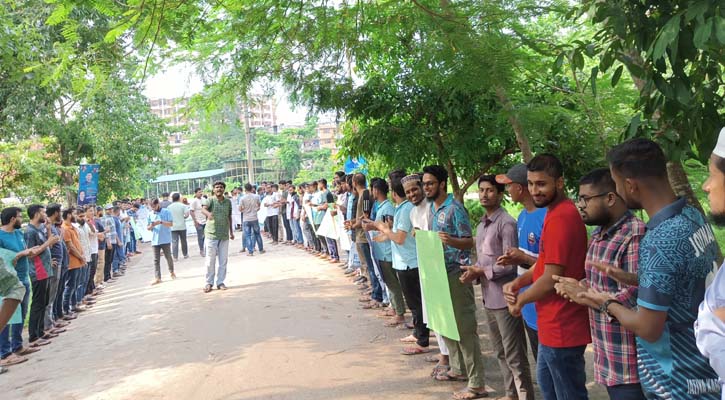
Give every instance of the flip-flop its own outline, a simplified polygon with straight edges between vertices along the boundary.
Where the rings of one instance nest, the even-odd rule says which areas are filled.
[[[443,382],[448,381],[457,382],[462,381],[467,381],[468,379],[467,377],[463,376],[453,376],[448,374],[448,371],[443,372],[442,370],[441,372],[436,375],[435,374],[434,380]]]
[[[402,355],[414,355],[423,354],[431,352],[431,349],[411,346],[412,347],[407,347],[402,349],[401,352]]]
[[[10,355],[4,359],[0,360],[0,367],[3,367],[15,365],[28,361],[28,357],[23,357],[16,354],[12,354]]]
[[[433,369],[430,375],[430,376],[434,378],[438,375],[442,373],[446,374],[450,370],[450,366],[448,365],[436,365]]]
[[[17,351],[13,352],[16,354],[22,356],[34,353],[40,351],[40,349],[36,347],[35,348],[27,347],[23,347]]]
[[[478,392],[468,387],[462,391],[454,392],[453,399],[460,400],[478,399],[483,398],[488,398],[488,392],[484,390],[483,392]]]
[[[389,321],[384,323],[384,326],[387,327],[396,327],[405,322],[401,322],[393,320],[394,321]]]

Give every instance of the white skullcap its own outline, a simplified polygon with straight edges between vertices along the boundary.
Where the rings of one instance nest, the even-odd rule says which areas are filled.
[[[720,131],[717,143],[713,151],[713,154],[721,158],[725,158],[725,128],[724,128]]]

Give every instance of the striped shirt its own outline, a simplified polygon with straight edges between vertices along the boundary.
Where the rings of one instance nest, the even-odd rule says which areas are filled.
[[[594,231],[588,248],[585,266],[586,277],[589,286],[600,291],[611,293],[626,307],[632,309],[636,308],[637,288],[619,283],[593,267],[592,262],[598,262],[617,267],[631,273],[637,273],[639,244],[645,232],[645,224],[629,212],[628,212],[604,233],[599,227]],[[595,382],[607,386],[638,383],[637,356],[635,334],[624,328],[615,320],[610,320],[608,315],[589,308],[590,324],[594,354],[594,364]]]

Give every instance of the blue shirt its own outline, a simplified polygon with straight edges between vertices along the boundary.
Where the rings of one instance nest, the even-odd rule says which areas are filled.
[[[155,225],[152,231],[152,246],[162,245],[171,243],[171,228],[163,225],[163,224]],[[166,208],[162,208],[160,211],[153,216],[152,222],[159,220],[165,222],[173,222],[173,217],[170,211]]]
[[[26,250],[26,245],[23,232],[19,229],[15,229],[10,233],[0,229],[0,247],[17,253]],[[29,264],[27,256],[18,259],[15,268],[19,280],[25,284],[29,284]]]
[[[539,252],[539,243],[545,217],[547,212],[547,208],[538,208],[534,211],[530,212],[525,209],[520,213],[517,222],[519,249],[526,254],[533,257],[538,258]],[[527,326],[534,330],[538,330],[537,323],[537,315],[534,301],[525,305],[521,310],[522,316]],[[526,268],[519,267],[518,274],[519,276],[526,272]],[[531,285],[521,288],[520,292],[526,291]]]
[[[411,268],[418,268],[416,243],[413,234],[413,226],[410,217],[410,213],[414,206],[409,201],[405,200],[396,207],[394,215],[394,222],[392,230],[394,232],[403,231],[407,232],[406,238],[402,246],[392,241],[391,240],[393,268],[397,270],[405,270]]]
[[[95,226],[98,233],[104,233],[105,231],[104,225],[101,219],[95,219]],[[101,250],[105,250],[106,248],[106,241],[105,239],[103,240],[98,240],[98,245],[99,251]]]
[[[431,202],[431,210],[433,215],[431,223],[431,231],[444,232],[456,238],[472,238],[472,231],[469,218],[467,212],[462,204],[455,199],[450,193],[446,199],[436,211],[435,206],[435,202]],[[466,250],[462,250],[448,245],[444,245],[444,256],[446,269],[449,273],[454,272],[460,272],[460,265],[471,265],[470,254],[470,249]]]
[[[644,390],[660,398],[685,399],[720,399],[720,388],[717,375],[697,349],[693,326],[697,316],[698,306],[703,301],[707,276],[717,269],[717,245],[711,228],[701,213],[687,204],[686,199],[682,198],[660,210],[647,224],[647,231],[640,244],[638,275],[638,306],[652,310],[668,312],[664,331],[657,341],[651,343],[637,336],[637,350],[639,365],[639,376]]]
[[[117,237],[120,239],[121,243],[125,243],[125,238],[123,232],[123,228],[119,218],[115,216],[113,216],[113,220],[116,232]]]
[[[380,261],[392,262],[392,249],[390,239],[383,242],[377,242],[373,241],[372,244],[374,248],[374,251]],[[395,212],[392,204],[388,199],[381,203],[375,203],[378,205],[376,214],[375,221],[383,221],[385,216],[393,217]]]

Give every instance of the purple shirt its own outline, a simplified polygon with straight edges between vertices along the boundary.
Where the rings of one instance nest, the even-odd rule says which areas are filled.
[[[484,270],[485,276],[480,278],[483,292],[483,304],[488,309],[495,310],[508,308],[502,289],[503,285],[515,279],[517,275],[517,265],[502,265],[496,264],[496,260],[505,253],[506,249],[518,247],[517,223],[503,208],[499,208],[489,217],[484,214],[478,227],[475,239],[477,254],[476,266]]]

